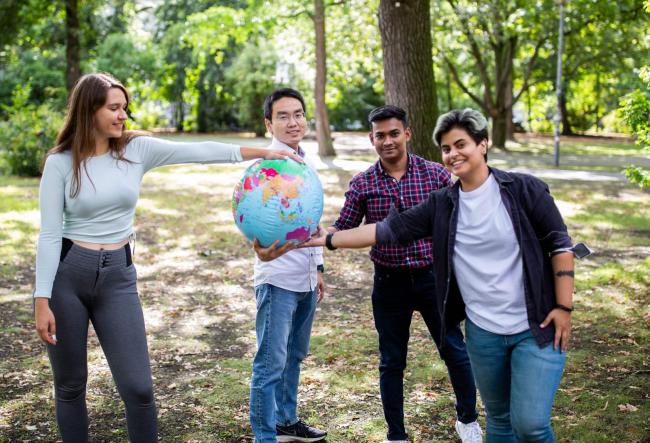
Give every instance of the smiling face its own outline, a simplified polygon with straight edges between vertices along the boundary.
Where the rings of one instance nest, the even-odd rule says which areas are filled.
[[[98,139],[104,139],[117,138],[121,137],[125,126],[125,122],[128,117],[126,111],[128,104],[125,94],[118,88],[113,87],[108,90],[105,104],[96,111],[94,120],[95,126],[95,134]]]
[[[370,132],[369,137],[377,153],[382,161],[387,163],[394,164],[404,159],[407,154],[407,143],[411,137],[411,132],[410,128],[405,128],[403,123],[398,118],[389,118],[389,119],[372,122],[372,132]]]
[[[302,104],[298,99],[290,97],[283,97],[272,103],[272,114],[271,119],[265,119],[265,124],[268,131],[279,141],[295,149],[297,149],[305,134],[307,129],[307,122]]]
[[[487,170],[487,164],[484,157],[487,150],[487,140],[485,139],[477,144],[464,129],[456,127],[442,135],[440,143],[441,147],[443,163],[451,173],[463,180],[470,181],[477,177],[484,175]]]

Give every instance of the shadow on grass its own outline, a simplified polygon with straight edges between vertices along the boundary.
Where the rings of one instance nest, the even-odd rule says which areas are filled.
[[[232,224],[229,201],[232,185],[242,170],[208,167],[183,167],[156,172],[146,179],[136,221],[139,236],[135,254],[141,296],[146,318],[162,442],[249,442],[248,393],[251,360],[255,349],[254,321],[255,307],[252,284],[253,252]],[[648,378],[648,273],[643,254],[647,240],[648,194],[618,183],[571,183],[553,181],[550,188],[557,199],[570,205],[574,212],[566,216],[573,237],[593,243],[599,254],[579,265],[573,347],[553,414],[558,442],[587,442],[600,441],[639,442],[650,433],[647,423],[650,386]],[[370,304],[372,269],[366,250],[326,252],[328,296],[319,307],[314,328],[311,353],[303,367],[299,398],[301,418],[330,430],[329,443],[376,442],[386,437],[378,389],[377,344]],[[33,248],[16,264],[24,276],[11,291],[0,292],[0,329],[4,335],[0,345],[0,441],[56,441],[49,366],[33,330],[27,283],[33,276]],[[417,315],[412,326],[408,369],[405,376],[405,413],[412,442],[455,441],[453,396],[444,368],[422,321]],[[122,406],[96,338],[90,337],[88,401],[93,441],[120,442],[126,439]],[[326,193],[323,225],[334,222],[352,174],[341,171],[325,171]],[[12,236],[27,231],[24,243],[33,233],[27,225],[11,225]],[[10,242],[8,254],[19,251],[21,242]]]

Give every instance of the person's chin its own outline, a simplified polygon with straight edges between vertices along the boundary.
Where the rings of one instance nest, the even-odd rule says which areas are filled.
[[[295,145],[299,144],[302,140],[302,136],[290,136],[292,137],[288,137],[283,140],[281,140],[283,143],[289,146]]]
[[[393,149],[392,150],[388,150],[383,152],[381,158],[387,161],[393,161],[397,160],[401,158],[401,154],[399,150]]]
[[[123,135],[123,128],[117,128],[114,127],[110,128],[111,129],[107,131],[109,136],[109,137],[114,138],[121,137],[122,133]]]

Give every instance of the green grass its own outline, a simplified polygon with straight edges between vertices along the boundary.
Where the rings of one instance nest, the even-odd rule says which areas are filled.
[[[639,147],[633,140],[619,139],[606,139],[595,137],[562,137],[560,143],[561,155],[592,155],[615,156],[644,156]],[[554,140],[552,136],[542,136],[526,134],[518,135],[515,136],[517,143],[507,142],[507,149],[513,152],[554,155]]]
[[[230,193],[243,168],[219,166],[181,166],[154,170],[145,178],[136,221],[138,236],[135,257],[147,326],[162,442],[250,442],[248,418],[248,385],[255,346],[254,323],[255,307],[251,277],[253,258],[250,248],[233,226],[230,211]],[[650,434],[649,370],[650,340],[650,194],[621,182],[548,181],[574,239],[587,242],[597,253],[577,266],[572,348],[552,414],[558,442],[647,442]],[[338,251],[326,254],[328,295],[318,309],[309,356],[304,363],[299,397],[301,417],[330,431],[329,443],[376,442],[383,440],[386,432],[379,398],[377,340],[370,303],[372,268],[365,251]],[[30,294],[38,229],[37,180],[0,176],[0,362],[0,441],[57,441],[48,362],[33,330]],[[414,316],[405,382],[405,413],[412,442],[455,442],[453,394],[443,365],[420,317]],[[91,419],[91,439],[117,443],[126,440],[122,406],[97,339],[90,333],[88,403]],[[352,173],[332,170],[321,172],[326,188],[324,223],[332,222],[340,210],[331,202],[342,197]],[[590,144],[579,142],[573,151],[595,153]],[[633,152],[628,145],[616,145],[612,150]]]

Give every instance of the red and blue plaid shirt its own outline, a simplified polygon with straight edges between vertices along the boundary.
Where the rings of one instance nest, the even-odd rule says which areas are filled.
[[[407,171],[399,181],[385,172],[379,160],[364,172],[358,174],[350,180],[349,188],[345,195],[346,201],[334,226],[339,230],[346,230],[359,226],[364,218],[366,224],[379,222],[388,216],[391,207],[394,206],[400,213],[424,201],[431,192],[452,185],[451,174],[441,165],[409,153]],[[433,261],[430,237],[413,242],[407,246],[393,245],[376,245],[371,248],[370,257],[374,263],[383,266],[397,268],[419,268],[431,265]]]

